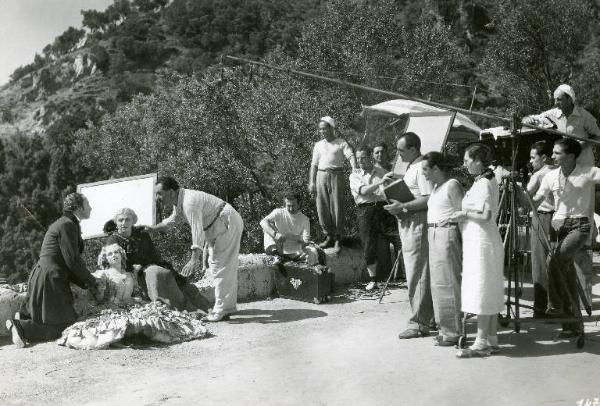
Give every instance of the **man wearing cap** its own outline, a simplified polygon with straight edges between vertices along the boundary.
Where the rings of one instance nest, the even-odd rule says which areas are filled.
[[[353,170],[356,170],[356,162],[352,148],[345,140],[335,136],[335,120],[328,115],[320,119],[318,126],[318,132],[323,139],[314,144],[308,186],[309,192],[316,195],[316,202],[319,222],[327,238],[318,246],[325,248],[334,246],[337,252],[341,249],[341,236],[343,229],[343,206],[342,199],[346,184],[345,177],[343,171],[344,160],[349,160]]]

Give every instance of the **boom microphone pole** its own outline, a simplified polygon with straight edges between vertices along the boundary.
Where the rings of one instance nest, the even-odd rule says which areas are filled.
[[[289,74],[325,81],[352,88],[381,94],[393,97],[415,101],[435,107],[447,110],[459,112],[464,114],[504,122],[509,126],[514,125],[514,119],[465,109],[458,107],[410,96],[400,93],[357,84],[336,78],[332,78],[311,73],[272,65],[262,62],[254,61],[249,59],[225,55],[226,58],[236,62],[254,65]],[[522,127],[544,131],[549,133],[582,141],[600,145],[600,140],[582,138],[556,130],[525,123],[520,123]]]

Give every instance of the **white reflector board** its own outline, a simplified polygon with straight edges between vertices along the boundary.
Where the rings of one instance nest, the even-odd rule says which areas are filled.
[[[156,224],[156,207],[153,189],[157,179],[157,173],[109,180],[78,185],[76,190],[86,196],[92,209],[90,219],[81,220],[82,238],[86,239],[104,236],[102,229],[105,223],[112,218],[117,211],[122,208],[129,208],[135,211],[138,217],[138,224],[151,225]]]

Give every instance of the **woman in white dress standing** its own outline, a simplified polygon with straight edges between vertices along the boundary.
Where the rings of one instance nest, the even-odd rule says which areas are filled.
[[[460,223],[463,246],[463,268],[461,294],[463,312],[477,315],[477,336],[473,345],[466,349],[461,350],[456,354],[460,358],[467,358],[475,356],[486,356],[498,350],[497,327],[497,314],[504,308],[504,284],[503,279],[504,251],[501,237],[495,221],[498,212],[499,190],[494,174],[488,167],[492,157],[491,150],[486,146],[479,144],[473,144],[466,149],[464,159],[464,165],[475,180],[472,186],[466,193],[462,203],[462,210],[455,212],[451,219]]]

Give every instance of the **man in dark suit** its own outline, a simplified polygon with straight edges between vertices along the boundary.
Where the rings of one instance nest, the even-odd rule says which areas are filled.
[[[88,200],[82,194],[73,193],[66,196],[63,205],[63,216],[51,225],[45,235],[42,245],[39,260],[33,269],[28,282],[28,301],[27,306],[31,319],[25,320],[7,320],[6,327],[11,332],[13,343],[22,349],[28,341],[48,341],[60,337],[62,331],[77,319],[77,315],[74,309],[72,293],[70,287],[71,282],[96,294],[96,280],[87,269],[80,255],[83,250],[83,243],[81,236],[80,220],[89,218],[91,210]]]

